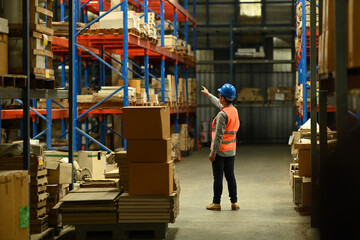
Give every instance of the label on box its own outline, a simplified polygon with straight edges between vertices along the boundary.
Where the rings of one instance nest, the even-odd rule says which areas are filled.
[[[50,71],[51,70],[47,69],[46,68],[45,73],[46,78],[50,78]]]
[[[29,206],[24,206],[19,208],[19,229],[24,229],[29,227],[30,223],[30,217]]]
[[[285,99],[285,94],[283,93],[275,93],[275,100],[284,101]]]
[[[46,46],[48,45],[48,36],[44,34],[43,35],[43,45]]]

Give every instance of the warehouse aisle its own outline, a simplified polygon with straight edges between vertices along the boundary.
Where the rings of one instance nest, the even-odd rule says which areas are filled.
[[[227,188],[225,184],[222,199],[222,211],[209,211],[204,208],[212,199],[212,177],[211,164],[207,157],[208,149],[203,147],[200,152],[196,152],[190,157],[185,158],[175,165],[179,176],[181,185],[180,212],[175,224],[169,224],[169,230],[167,239],[202,239],[206,240],[248,239],[273,239],[279,240],[318,239],[316,231],[310,228],[310,217],[300,216],[294,209],[292,201],[292,193],[289,183],[288,171],[291,158],[289,145],[239,145],[235,165],[235,172],[237,179],[240,211],[231,211]]]

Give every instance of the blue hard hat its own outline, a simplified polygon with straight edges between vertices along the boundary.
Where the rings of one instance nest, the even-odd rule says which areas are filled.
[[[234,86],[228,83],[225,84],[220,88],[218,90],[221,94],[223,96],[227,99],[231,101],[235,99],[236,97],[236,90]]]

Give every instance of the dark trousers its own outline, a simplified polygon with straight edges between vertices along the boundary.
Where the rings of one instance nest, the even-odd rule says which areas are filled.
[[[215,160],[212,164],[213,174],[214,179],[213,190],[214,192],[213,203],[220,204],[223,187],[223,176],[225,173],[225,177],[227,181],[229,195],[231,203],[236,203],[237,201],[237,186],[235,177],[234,172],[234,164],[235,156],[229,157],[222,157],[218,155],[216,155]]]

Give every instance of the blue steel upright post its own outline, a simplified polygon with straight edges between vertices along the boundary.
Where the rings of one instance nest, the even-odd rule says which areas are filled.
[[[123,17],[123,60],[122,71],[124,86],[124,90],[123,88],[124,94],[123,93],[124,103],[124,107],[126,107],[129,105],[128,96],[128,25],[127,21],[128,17],[128,11],[127,13],[128,7],[128,0],[124,0],[122,5]],[[124,148],[126,151],[127,147],[127,142],[128,141],[124,140]]]
[[[196,23],[193,23],[193,50],[196,58]],[[195,109],[194,126],[194,134],[196,140],[197,138],[197,110]],[[195,20],[196,18],[196,0],[193,0],[193,16]],[[196,66],[195,64],[194,71],[193,75],[195,80],[196,82]],[[196,147],[198,150],[198,141],[195,141]]]
[[[307,84],[306,86],[307,78],[306,79],[307,71],[307,38],[306,33],[307,35],[306,20],[306,0],[302,0],[302,45],[301,62],[302,62],[300,70],[301,77],[301,81],[303,88],[303,122],[304,124],[307,120]]]
[[[161,60],[161,102],[164,103],[165,103],[165,55],[162,55]],[[164,49],[164,26],[165,22],[164,11],[164,0],[161,0],[161,10],[160,8],[161,14],[161,48]],[[171,81],[171,79],[168,79],[168,81]],[[171,96],[169,97],[171,98]],[[169,100],[171,101],[171,99]]]
[[[188,64],[186,64],[185,69],[185,73],[186,91],[186,107],[187,105],[186,112],[186,124],[189,124],[189,111],[188,90],[188,66],[189,68]],[[188,44],[188,18],[189,17],[185,16],[185,27],[184,31],[185,39],[186,44]],[[188,0],[185,0],[184,6],[186,11],[187,9],[188,11]]]
[[[147,97],[147,102],[149,102],[149,61],[148,48],[144,49],[144,72],[145,82],[145,86]],[[148,0],[144,0],[144,28],[148,23]]]
[[[177,59],[175,60],[174,73],[176,93],[176,111],[175,128],[175,133],[178,133],[179,131],[178,127],[179,115],[178,98],[178,61]],[[177,10],[178,9],[174,8],[174,35],[177,39]]]

